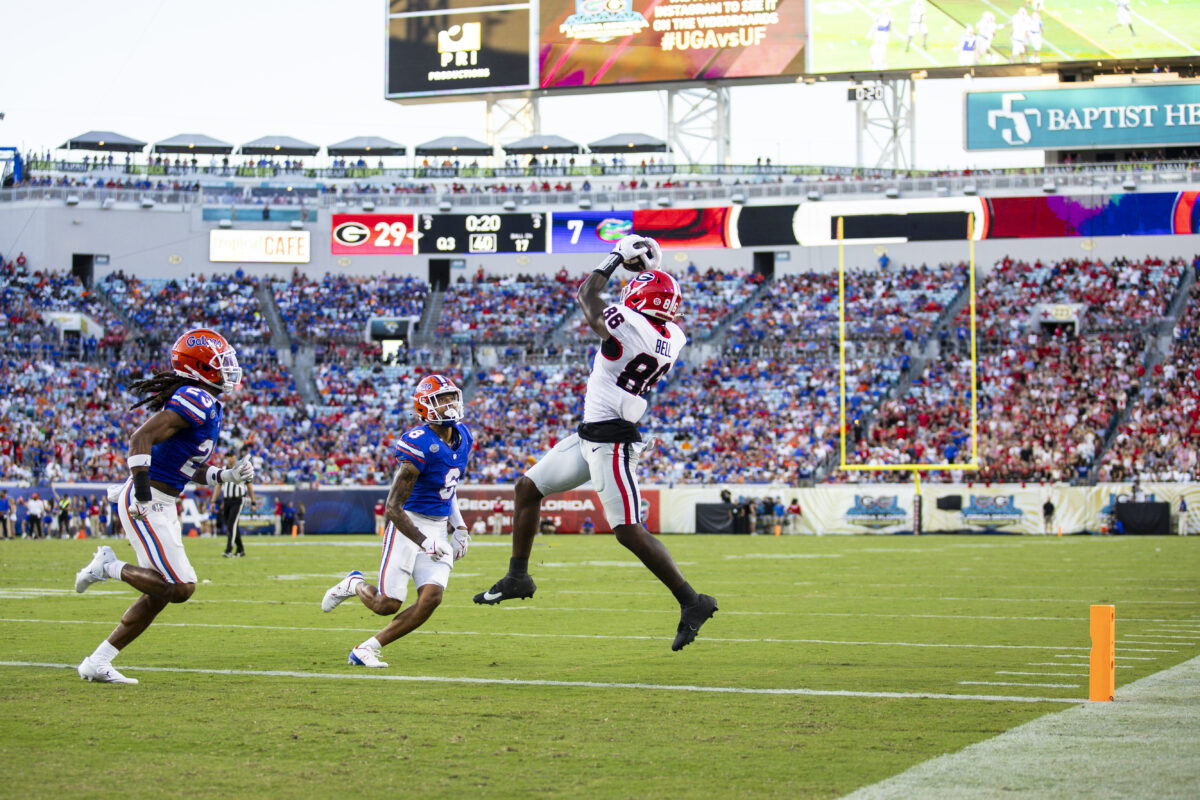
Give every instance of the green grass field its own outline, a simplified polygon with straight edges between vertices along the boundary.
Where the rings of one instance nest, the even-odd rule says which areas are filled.
[[[957,46],[965,26],[977,24],[983,11],[992,11],[1000,28],[982,65],[1008,63],[1011,48],[1009,19],[1025,0],[929,0],[927,8],[928,43],[922,48],[917,40],[906,54],[910,0],[813,0],[810,18],[811,31],[810,72],[849,72],[868,69],[871,64],[866,34],[877,13],[888,7],[893,13],[892,42],[888,49],[888,69],[914,69],[958,66]],[[1044,30],[1043,62],[1073,61],[1112,58],[1123,59],[1200,55],[1200,4],[1147,0],[1133,0],[1134,37],[1127,28],[1116,28],[1116,7],[1112,0],[1047,0],[1043,14]]]
[[[1200,541],[1182,538],[854,537],[665,537],[694,586],[718,596],[721,609],[693,645],[676,654],[668,649],[678,616],[671,597],[610,536],[539,538],[530,567],[540,587],[535,600],[478,608],[470,596],[492,584],[507,564],[508,539],[482,539],[456,568],[444,604],[423,630],[384,649],[390,669],[367,671],[345,665],[347,651],[383,624],[353,600],[327,615],[318,606],[323,591],[351,568],[374,569],[380,540],[366,537],[312,537],[299,543],[250,537],[246,560],[222,560],[216,539],[188,540],[188,550],[203,582],[192,601],[169,609],[116,662],[139,686],[98,686],[80,681],[73,668],[108,632],[135,594],[112,580],[76,596],[72,577],[95,547],[89,542],[0,542],[0,660],[7,689],[0,696],[0,754],[8,797],[328,797],[351,791],[369,796],[608,797],[835,797],[1051,712],[1087,697],[1088,605],[1114,602],[1117,609],[1117,688],[1200,654]]]

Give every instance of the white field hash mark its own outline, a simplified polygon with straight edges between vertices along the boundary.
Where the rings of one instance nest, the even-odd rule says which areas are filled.
[[[967,700],[998,702],[1038,703],[1043,702],[1077,705],[1088,702],[1083,698],[1055,698],[956,694],[946,693],[870,692],[850,690],[821,690],[801,688],[763,688],[660,684],[461,677],[392,675],[373,673],[314,673],[297,671],[213,669],[137,666],[122,664],[121,669],[128,672],[151,672],[329,680],[376,680],[402,682],[512,686],[536,686],[591,689],[624,689],[734,694],[790,695],[906,699]],[[77,665],[41,662],[0,661],[0,666],[75,670]]]
[[[1000,686],[1015,686],[1026,687],[1049,688],[1079,688],[1080,684],[1052,683],[1012,682],[962,681],[958,681],[959,685]]]

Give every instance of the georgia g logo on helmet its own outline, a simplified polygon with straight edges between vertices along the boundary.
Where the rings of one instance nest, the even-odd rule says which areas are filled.
[[[621,299],[624,305],[645,315],[664,322],[674,321],[678,316],[683,301],[678,283],[673,276],[658,270],[647,270],[636,275],[623,289]]]

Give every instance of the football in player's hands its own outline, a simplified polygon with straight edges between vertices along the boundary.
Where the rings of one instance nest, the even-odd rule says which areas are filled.
[[[634,273],[657,268],[661,262],[661,249],[657,242],[651,238],[632,234],[624,237],[617,242],[612,252],[620,258],[624,267]]]

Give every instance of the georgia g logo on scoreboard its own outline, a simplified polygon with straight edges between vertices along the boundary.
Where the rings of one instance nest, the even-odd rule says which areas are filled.
[[[367,242],[371,234],[370,229],[360,221],[346,221],[333,228],[332,236],[335,243],[349,247],[357,247]]]
[[[414,228],[414,214],[389,214],[333,214],[331,221],[331,250],[332,254],[359,255],[371,254],[392,255],[411,255],[417,252],[416,240],[422,235]]]

